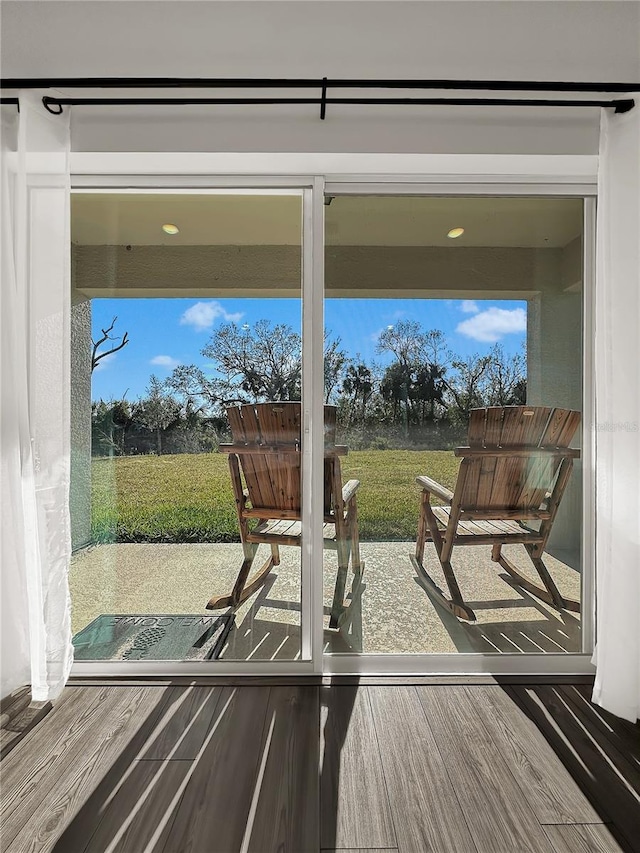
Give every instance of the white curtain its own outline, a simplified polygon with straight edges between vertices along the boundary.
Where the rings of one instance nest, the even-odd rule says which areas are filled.
[[[595,653],[596,679],[593,697],[595,702],[618,716],[633,721],[640,717],[640,93],[635,95],[636,107],[628,113],[617,115],[609,110],[602,110],[598,186],[595,335],[597,460],[596,477],[596,555],[597,579],[596,621],[597,642]]]
[[[70,259],[69,210],[69,113],[54,117],[43,108],[40,94],[28,92],[19,94],[20,113],[13,107],[3,107],[2,163],[1,284],[0,328],[1,348],[1,439],[2,477],[1,486],[2,668],[2,696],[23,684],[31,684],[33,699],[40,701],[57,697],[65,685],[72,661],[68,572],[70,556],[69,491],[70,476],[69,381]]]

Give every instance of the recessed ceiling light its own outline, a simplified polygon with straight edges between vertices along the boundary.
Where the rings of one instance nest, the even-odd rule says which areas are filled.
[[[166,234],[174,235],[179,233],[179,228],[174,224],[163,224],[162,229]]]
[[[447,237],[454,239],[462,235],[465,229],[461,227],[457,227],[452,229],[447,233]]]

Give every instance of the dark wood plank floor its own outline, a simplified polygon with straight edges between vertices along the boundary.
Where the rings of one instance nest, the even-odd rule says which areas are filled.
[[[333,685],[285,683],[142,686],[70,686],[51,712],[1,761],[2,806],[1,849],[7,853],[277,853],[393,853],[610,853],[640,850],[640,728],[618,720],[592,705],[585,685],[517,684],[359,684],[354,680]]]

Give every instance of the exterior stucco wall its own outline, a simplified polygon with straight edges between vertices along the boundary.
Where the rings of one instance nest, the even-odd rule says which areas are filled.
[[[71,475],[70,502],[72,546],[75,551],[89,543],[91,538],[91,301],[74,290],[72,296],[71,319],[71,402],[70,407],[71,429]]]
[[[270,297],[300,296],[301,255],[299,246],[187,246],[181,247],[80,245],[74,247],[76,273],[75,286],[88,297],[162,297],[187,295],[191,297],[259,296]],[[559,249],[471,247],[375,246],[328,246],[326,252],[326,293],[327,297],[387,297],[392,290],[395,295],[437,298],[449,298],[454,290],[460,298],[525,298],[547,284],[548,277],[545,272],[551,262],[556,270],[563,252]]]
[[[564,250],[549,256],[544,270],[540,270],[538,295],[529,301],[527,347],[528,371],[527,402],[533,405],[557,406],[582,411],[582,391],[583,387],[582,364],[583,343],[582,332],[581,240],[569,244]],[[582,501],[582,460],[575,460],[573,472],[561,503],[547,549],[578,569],[580,560]],[[580,430],[571,445],[580,448]]]

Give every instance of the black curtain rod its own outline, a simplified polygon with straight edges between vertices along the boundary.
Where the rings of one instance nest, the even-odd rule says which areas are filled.
[[[0,87],[7,89],[58,88],[277,88],[319,88],[324,85],[334,88],[384,88],[482,90],[488,91],[593,92],[627,93],[640,90],[640,83],[600,82],[473,80],[427,79],[372,79],[246,78],[141,78],[131,77],[121,78],[105,77],[101,78],[6,78],[0,82]]]
[[[221,89],[238,88],[321,88],[321,97],[207,98],[155,98],[141,97],[123,98],[95,97],[89,98],[45,96],[42,100],[47,111],[59,115],[65,105],[81,106],[86,105],[124,106],[131,105],[213,105],[308,104],[320,106],[320,118],[325,119],[328,104],[515,106],[568,107],[598,107],[613,108],[617,114],[627,112],[636,105],[633,99],[598,100],[489,98],[327,97],[327,88],[400,89],[426,90],[435,89],[544,92],[613,92],[624,93],[640,90],[640,84],[619,83],[563,82],[539,81],[397,80],[325,79],[245,78],[6,78],[0,82],[1,89],[70,88],[217,88]],[[1,104],[17,104],[17,98],[0,98]]]
[[[54,114],[60,114],[64,105],[80,106],[91,105],[119,106],[132,105],[247,105],[274,104],[321,105],[321,119],[325,118],[327,104],[425,105],[529,106],[550,107],[613,107],[616,113],[629,112],[635,105],[634,99],[600,100],[574,100],[475,98],[348,98],[332,97],[302,98],[132,98],[58,98],[46,96],[42,99],[47,110]]]
[[[336,98],[326,97],[326,86],[323,86],[321,98],[144,98],[58,98],[45,96],[42,100],[45,107],[51,114],[61,114],[65,105],[78,106],[90,105],[111,106],[142,105],[238,105],[305,104],[320,105],[320,118],[325,120],[327,104],[426,105],[518,106],[561,107],[595,107],[614,108],[616,113],[626,113],[635,106],[635,101],[631,99],[597,100],[536,99],[426,98]],[[1,105],[15,105],[19,108],[19,100],[15,97],[2,97],[0,101]]]

